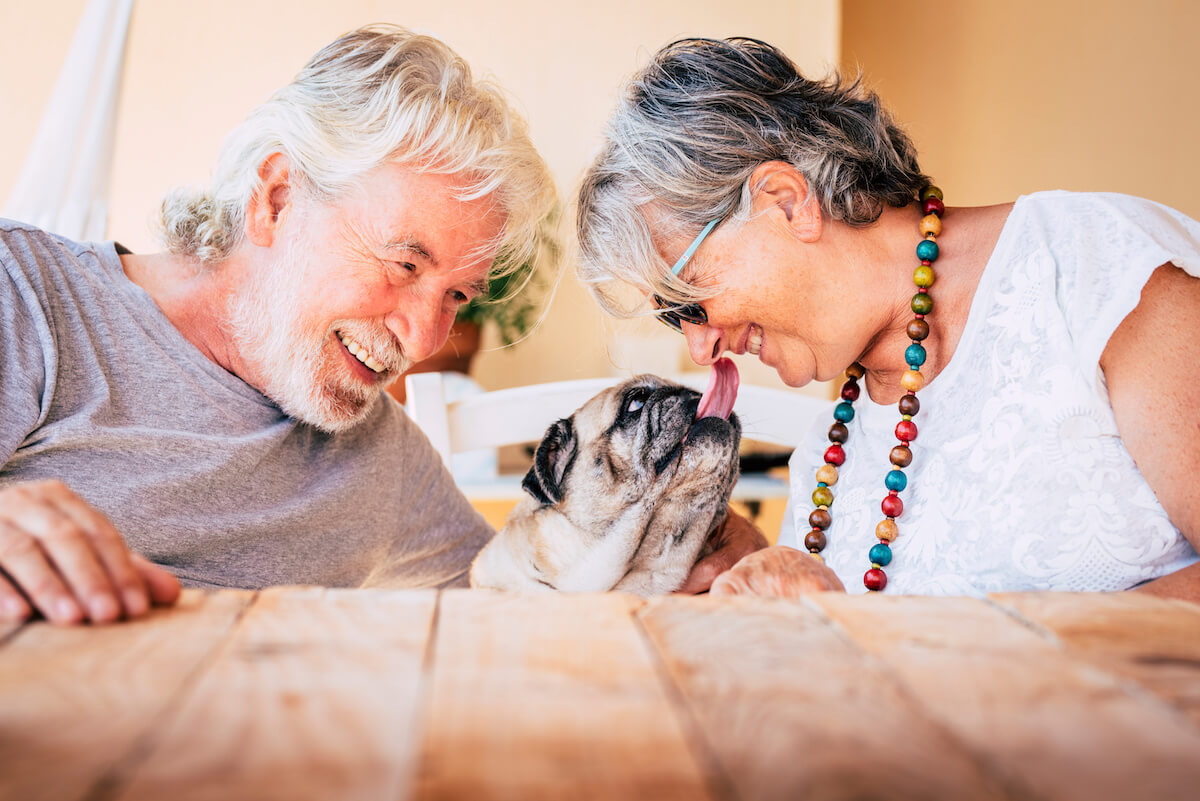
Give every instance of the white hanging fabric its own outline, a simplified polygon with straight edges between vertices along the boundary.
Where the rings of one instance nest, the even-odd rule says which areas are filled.
[[[0,216],[28,222],[58,234],[81,240],[102,240],[107,230],[109,184],[116,118],[125,51],[133,0],[89,0],[86,6],[22,170]]]

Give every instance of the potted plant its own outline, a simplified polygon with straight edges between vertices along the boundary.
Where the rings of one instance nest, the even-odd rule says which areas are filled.
[[[495,326],[504,345],[509,347],[526,335],[539,315],[543,285],[538,274],[531,275],[525,265],[514,271],[491,280],[487,292],[461,307],[452,326],[447,342],[433,355],[410,368],[409,373],[447,371],[469,374],[471,360],[479,350],[483,328],[490,324]],[[401,404],[406,400],[403,376],[389,386],[389,391]]]

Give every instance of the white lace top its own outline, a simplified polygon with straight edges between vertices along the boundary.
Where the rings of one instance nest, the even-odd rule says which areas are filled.
[[[960,343],[947,367],[922,390],[908,486],[900,495],[904,508],[888,574],[887,593],[975,595],[1010,590],[1118,591],[1184,568],[1200,558],[1171,522],[1120,440],[1098,359],[1119,322],[1137,305],[1144,285],[1156,267],[1170,261],[1194,276],[1200,274],[1200,223],[1166,207],[1126,195],[1055,192],[1023,196],[1015,203],[979,284]],[[872,402],[865,391],[854,406],[844,465],[840,467],[824,559],[851,592],[866,592],[863,582],[880,510],[899,411]],[[832,413],[790,459],[791,499],[779,543],[798,548],[808,530],[815,469],[821,464]],[[936,285],[931,323],[937,319]]]

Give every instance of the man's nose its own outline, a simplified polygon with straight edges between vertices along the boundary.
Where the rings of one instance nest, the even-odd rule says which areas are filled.
[[[724,350],[721,330],[710,325],[698,325],[685,321],[681,321],[682,331],[687,340],[688,348],[690,356],[697,365],[706,366],[710,365],[716,361]]]
[[[407,357],[414,363],[422,361],[430,357],[446,343],[453,320],[453,313],[447,311],[439,299],[407,297],[384,320],[388,328],[399,341]]]

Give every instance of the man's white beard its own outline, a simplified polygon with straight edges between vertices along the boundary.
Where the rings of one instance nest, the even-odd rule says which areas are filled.
[[[354,377],[343,363],[335,330],[340,330],[367,348],[388,367],[388,374],[393,378],[411,366],[386,331],[371,333],[371,327],[356,321],[337,322],[319,330],[305,324],[299,316],[301,290],[308,264],[303,244],[293,241],[284,257],[252,275],[241,293],[230,301],[229,318],[233,340],[261,392],[278,405],[289,416],[331,433],[350,429],[368,416],[386,383],[366,384]]]

